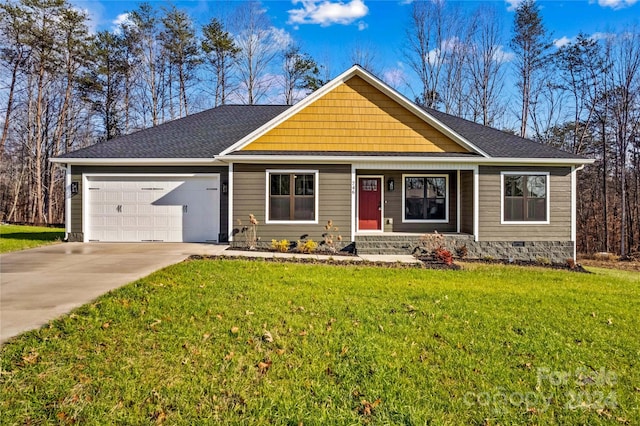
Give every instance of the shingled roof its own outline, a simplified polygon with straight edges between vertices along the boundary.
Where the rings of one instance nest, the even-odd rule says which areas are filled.
[[[57,158],[64,159],[125,159],[168,159],[173,158],[182,159],[212,158],[282,113],[291,107],[284,105],[224,105],[123,136],[63,155]],[[545,145],[435,110],[424,108],[427,113],[491,157],[496,158],[566,159],[572,160],[585,158]],[[249,152],[237,151],[233,154],[260,155],[270,154],[275,155],[314,155],[337,156],[346,154],[352,156],[357,153],[329,152],[304,153],[284,151],[272,152]],[[366,155],[404,155],[434,157],[433,155],[417,153],[366,153]]]
[[[212,158],[236,142],[289,108],[283,105],[226,105],[197,113],[150,128],[139,131],[63,155],[58,158],[86,158],[93,159],[106,158],[110,159],[123,158],[141,159],[146,158]]]
[[[546,145],[502,131],[429,108],[424,108],[427,113],[458,134],[490,156],[496,158],[534,158],[539,159],[543,158],[556,159],[585,159],[583,157]]]

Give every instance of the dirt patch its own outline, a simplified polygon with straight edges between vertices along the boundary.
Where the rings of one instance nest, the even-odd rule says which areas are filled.
[[[636,272],[640,272],[640,261],[613,260],[598,260],[582,258],[578,258],[578,262],[584,266],[589,267],[595,267],[613,269]]]

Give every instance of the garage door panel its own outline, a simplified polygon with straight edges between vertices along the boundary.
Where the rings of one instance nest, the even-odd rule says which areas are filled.
[[[87,192],[87,205],[88,211],[87,234],[89,240],[112,241],[217,241],[219,229],[219,176],[175,177],[139,177],[98,176],[89,178],[87,189],[96,188]]]

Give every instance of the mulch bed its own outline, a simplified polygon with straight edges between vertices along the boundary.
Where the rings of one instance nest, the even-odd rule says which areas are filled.
[[[490,259],[465,259],[462,261],[469,263],[496,264],[508,265],[525,266],[531,266],[542,267],[551,269],[562,270],[584,273],[592,273],[587,270],[580,264],[576,263],[573,268],[564,262],[564,264],[558,263],[544,264],[534,261],[515,260],[511,261],[507,260]]]

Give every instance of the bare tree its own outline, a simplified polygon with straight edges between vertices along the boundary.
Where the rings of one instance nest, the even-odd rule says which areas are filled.
[[[141,83],[141,99],[144,115],[150,114],[150,123],[153,127],[161,123],[161,110],[162,102],[161,95],[162,89],[160,85],[162,70],[159,66],[159,49],[158,45],[159,25],[159,21],[156,12],[149,3],[142,3],[136,10],[130,13],[131,24],[130,25],[131,35],[139,44],[139,57],[141,69],[140,75],[142,79]]]
[[[568,92],[572,100],[573,120],[573,136],[569,150],[575,153],[583,152],[585,143],[595,115],[601,80],[601,76],[605,71],[605,62],[603,58],[597,41],[583,34],[579,34],[576,41],[561,47],[555,54],[555,58],[562,80],[562,84],[560,88]]]
[[[516,63],[518,80],[517,85],[520,91],[521,103],[520,120],[521,118],[520,135],[525,138],[527,131],[528,117],[532,103],[532,89],[535,83],[538,71],[545,65],[545,58],[551,45],[547,38],[547,32],[543,24],[538,5],[532,0],[524,0],[516,9],[514,24],[514,35],[511,42],[511,46],[516,56]]]
[[[613,84],[613,89],[609,98],[609,104],[611,111],[610,118],[612,122],[618,161],[618,170],[620,182],[620,255],[625,256],[629,247],[628,223],[627,186],[628,163],[630,147],[634,145],[640,131],[640,33],[636,29],[619,34],[612,49],[608,51],[613,55],[610,61],[613,65],[610,74]]]
[[[467,71],[469,82],[468,88],[469,92],[469,106],[472,120],[487,126],[493,126],[497,117],[504,114],[505,108],[502,97],[502,92],[504,87],[505,69],[505,55],[502,51],[501,23],[496,10],[492,8],[482,7],[476,14],[475,18],[476,26],[473,32],[473,38],[468,51],[468,64]]]
[[[461,113],[464,107],[463,69],[465,65],[470,34],[469,29],[458,9],[448,8],[444,0],[434,0],[432,1],[417,1],[412,4],[410,23],[406,33],[407,46],[404,50],[403,54],[408,63],[417,75],[421,85],[420,93],[416,100],[419,104],[432,108],[442,107],[445,112],[456,113]]]
[[[249,104],[256,104],[263,97],[273,84],[273,78],[268,75],[268,71],[274,62],[283,46],[282,40],[278,40],[265,11],[258,2],[252,1],[241,4],[236,10],[233,21],[235,32],[235,42],[239,49],[237,68],[246,93],[245,102]]]

